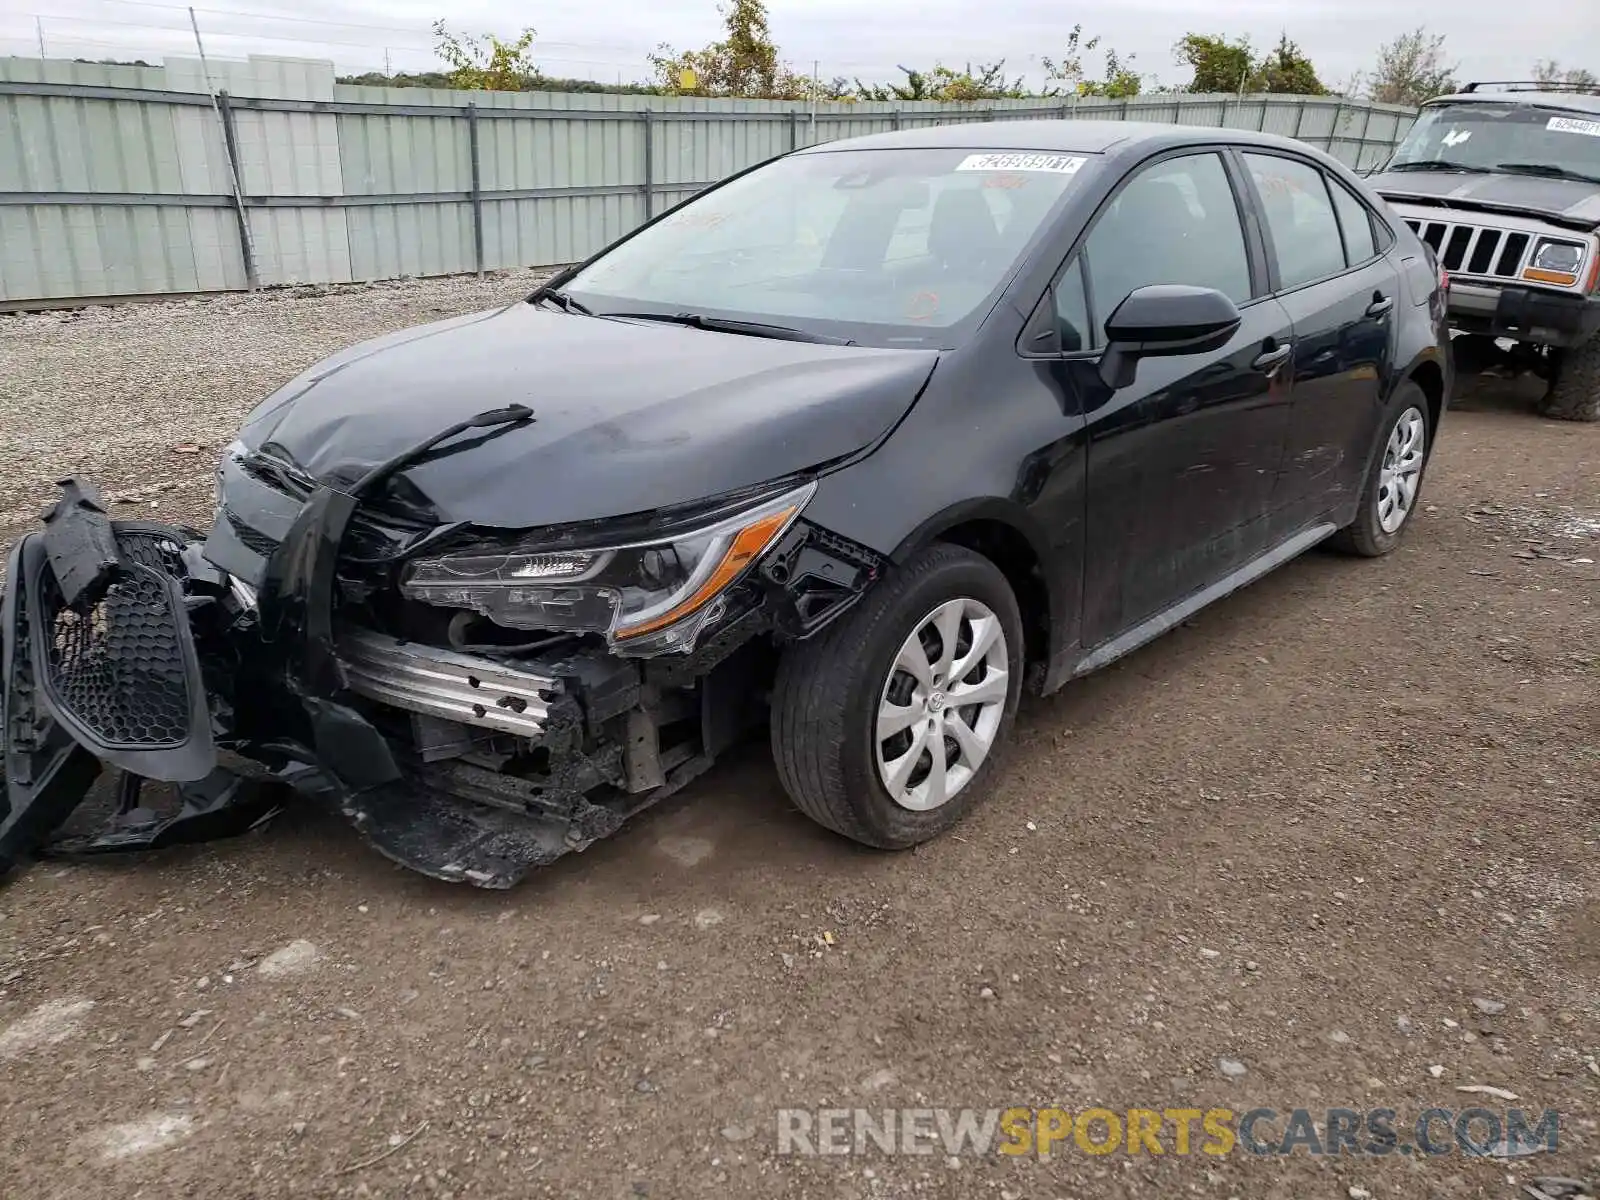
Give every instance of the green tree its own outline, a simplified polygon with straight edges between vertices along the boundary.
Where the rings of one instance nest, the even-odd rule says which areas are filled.
[[[1582,88],[1592,88],[1600,86],[1600,79],[1594,72],[1579,68],[1564,69],[1555,59],[1540,60],[1534,67],[1533,78],[1544,84]]]
[[[1191,33],[1184,36],[1174,47],[1174,56],[1177,63],[1191,67],[1194,73],[1192,81],[1184,90],[1193,93],[1237,92],[1248,85],[1257,68],[1253,49],[1248,38],[1229,39],[1220,35],[1214,36]]]
[[[485,34],[480,38],[452,33],[441,18],[432,25],[436,53],[448,66],[449,87],[466,90],[518,91],[528,89],[540,75],[532,60],[532,48],[536,31],[526,27],[515,41],[505,41],[492,34]]]
[[[1130,54],[1125,61],[1113,50],[1107,50],[1106,55],[1106,65],[1103,79],[1099,81],[1087,81],[1081,86],[1084,94],[1102,96],[1114,99],[1124,99],[1140,94],[1143,86],[1143,76],[1130,67],[1135,56]]]
[[[1328,91],[1318,77],[1312,62],[1286,34],[1281,35],[1279,44],[1257,63],[1250,82],[1250,90],[1260,92],[1299,95],[1323,95]]]
[[[1424,25],[1395,38],[1380,48],[1375,69],[1361,80],[1363,90],[1375,101],[1416,106],[1436,96],[1452,93],[1458,89],[1456,74],[1457,66],[1447,61],[1444,48],[1445,34],[1430,35]]]
[[[1084,40],[1080,23],[1070,31],[1061,57],[1042,57],[1040,61],[1046,72],[1045,96],[1068,95],[1095,95],[1122,98],[1138,94],[1142,90],[1143,77],[1130,66],[1135,56],[1129,55],[1125,60],[1113,49],[1107,49],[1104,77],[1098,81],[1089,79],[1083,61],[1084,52],[1096,50],[1101,40],[1098,35]]]
[[[660,89],[653,84],[635,83],[609,84],[594,80],[556,77],[541,73],[529,80],[523,91],[623,94],[659,94]],[[443,72],[423,72],[419,73],[397,72],[391,75],[379,70],[357,74],[336,76],[336,83],[401,88],[408,87],[442,89],[454,87],[450,76]]]
[[[990,64],[980,64],[976,70],[969,62],[960,73],[942,64],[935,64],[932,75],[936,99],[948,102],[969,102],[994,99],[1021,98],[1028,95],[1022,77],[1008,82],[1004,73],[1004,59]]]
[[[1062,56],[1058,58],[1043,56],[1040,61],[1046,72],[1045,95],[1069,94],[1080,93],[1087,78],[1082,55],[1099,47],[1099,35],[1083,40],[1082,25],[1078,23],[1068,34]]]
[[[926,73],[899,66],[906,77],[904,84],[865,84],[857,78],[855,86],[856,95],[861,99],[871,101],[923,101],[936,99],[932,82]]]
[[[969,62],[961,71],[937,62],[930,70],[921,71],[902,66],[898,68],[907,76],[903,84],[866,84],[856,80],[856,95],[863,100],[964,102],[1025,97],[1029,94],[1021,77],[1011,80],[1006,77],[1004,60],[989,64],[981,64],[975,68]]]
[[[772,38],[765,0],[733,0],[718,10],[724,21],[725,37],[700,50],[678,51],[663,43],[650,59],[658,85],[665,94],[793,100],[811,98],[813,82],[782,63]]]

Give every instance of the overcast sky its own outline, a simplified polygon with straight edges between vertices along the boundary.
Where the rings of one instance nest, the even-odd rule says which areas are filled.
[[[1059,53],[1066,31],[1077,21],[1162,83],[1184,83],[1188,72],[1172,63],[1172,44],[1189,30],[1247,36],[1264,47],[1285,31],[1311,55],[1325,84],[1339,88],[1372,62],[1379,44],[1421,23],[1448,35],[1447,50],[1465,78],[1525,78],[1536,59],[1547,57],[1600,72],[1600,0],[1548,0],[1530,21],[1503,0],[1092,0],[1070,5],[1051,0],[874,0],[769,0],[774,35],[787,61],[806,73],[818,59],[822,75],[880,80],[897,76],[896,66],[1007,60],[1010,71],[1038,76],[1037,57]],[[431,69],[429,24],[441,14],[457,29],[508,34],[529,23],[539,32],[536,57],[545,73],[614,81],[640,79],[646,72],[645,56],[661,41],[683,48],[703,46],[720,32],[714,0],[607,0],[603,3],[474,0],[205,0],[196,8],[209,53],[236,58],[251,53],[333,58],[342,73],[383,68],[386,54],[397,69]],[[166,0],[0,0],[0,53],[37,55],[40,23],[49,57],[142,57],[152,62],[193,49],[183,5]]]

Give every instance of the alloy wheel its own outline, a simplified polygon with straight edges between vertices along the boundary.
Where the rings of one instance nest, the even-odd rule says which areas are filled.
[[[879,777],[895,804],[912,811],[928,811],[943,806],[969,784],[993,748],[1003,718],[1009,690],[1010,661],[1004,629],[998,616],[982,602],[964,598],[945,602],[921,619],[901,646],[881,693],[874,738]]]

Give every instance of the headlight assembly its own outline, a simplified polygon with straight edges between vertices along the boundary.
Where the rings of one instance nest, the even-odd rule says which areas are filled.
[[[1542,239],[1537,245],[1522,276],[1527,280],[1572,287],[1578,281],[1587,249],[1582,243],[1547,239]]]
[[[701,629],[721,614],[724,591],[763,553],[784,534],[811,497],[816,484],[809,484],[704,527],[655,541],[573,551],[539,550],[460,554],[416,561],[401,583],[404,596],[430,604],[475,610],[502,626],[516,629],[603,633],[617,649],[644,654],[691,649]]]

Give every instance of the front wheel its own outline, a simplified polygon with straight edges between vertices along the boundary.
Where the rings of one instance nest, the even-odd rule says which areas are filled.
[[[1398,386],[1382,419],[1383,441],[1365,479],[1356,519],[1334,536],[1334,547],[1364,557],[1378,557],[1391,553],[1417,508],[1425,470],[1431,450],[1427,398],[1416,384],[1409,381]]]
[[[815,821],[858,842],[884,849],[900,849],[925,842],[957,823],[986,794],[1018,705],[1023,667],[1023,629],[1016,599],[1002,572],[989,560],[963,547],[936,543],[881,581],[856,607],[818,637],[790,648],[780,665],[773,697],[772,744],[781,784],[797,806]]]
[[[1540,414],[1551,418],[1585,422],[1600,421],[1600,334],[1581,346],[1553,352],[1552,378],[1549,390],[1539,405]]]

